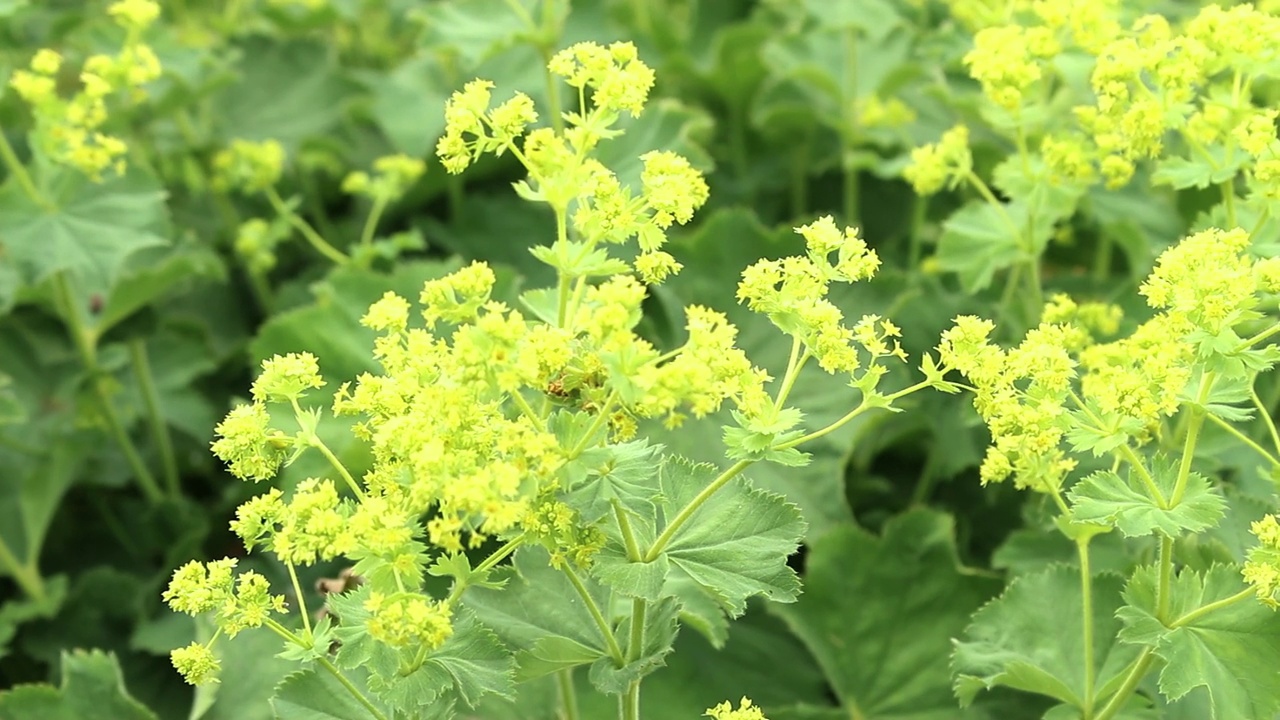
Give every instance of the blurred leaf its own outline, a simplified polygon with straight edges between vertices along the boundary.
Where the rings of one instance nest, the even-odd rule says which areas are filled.
[[[522,40],[535,29],[529,23],[539,21],[542,13],[538,0],[461,0],[453,2],[428,4],[421,12],[427,29],[422,41],[429,47],[444,49],[456,54],[466,67],[470,68]],[[565,3],[561,5],[566,11],[569,5]],[[513,10],[513,5],[518,6],[519,12]]]
[[[370,711],[355,698],[332,674],[310,669],[289,675],[277,687],[270,704],[277,720],[369,720]]]
[[[126,272],[105,297],[101,311],[89,318],[89,325],[100,336],[133,314],[156,303],[170,293],[186,288],[200,279],[226,280],[226,269],[221,259],[210,248],[192,244],[185,244],[179,247],[159,253],[139,253],[132,258],[135,269]],[[144,263],[135,262],[140,258],[146,258]]]
[[[453,89],[438,59],[430,55],[421,55],[409,59],[389,72],[372,75],[367,83],[372,95],[374,121],[391,142],[396,151],[415,157],[432,154],[437,139],[443,132],[445,126],[443,108]]]
[[[165,243],[168,231],[164,192],[154,179],[140,172],[132,172],[123,177],[110,177],[97,184],[72,170],[61,170],[46,178],[37,178],[41,185],[56,188],[47,195],[53,207],[46,209],[32,202],[12,180],[0,188],[0,244],[30,283],[40,282],[60,272],[67,272],[72,276],[75,295],[84,299],[95,293],[104,294],[114,286],[126,261],[137,251]]]
[[[282,42],[261,36],[252,36],[242,44],[238,64],[240,80],[220,91],[214,102],[221,115],[221,137],[224,143],[236,138],[257,141],[272,139],[279,142],[291,153],[296,152],[305,140],[331,131],[341,118],[353,89],[351,83],[339,75],[333,47],[326,44],[298,41]]]
[[[983,713],[958,711],[951,691],[948,655],[952,638],[960,634],[972,613],[1001,588],[998,580],[973,575],[960,566],[955,545],[953,519],[931,510],[915,510],[890,520],[880,538],[852,525],[837,527],[813,541],[806,559],[805,592],[794,605],[770,606],[802,640],[818,660],[842,707],[843,717],[878,719],[944,720],[965,717],[985,717]]]
[[[48,685],[32,685],[20,686],[0,693],[0,720],[157,720],[152,712],[132,698],[125,689],[115,656],[98,652],[73,651],[63,653],[61,664],[61,685],[58,689]]]

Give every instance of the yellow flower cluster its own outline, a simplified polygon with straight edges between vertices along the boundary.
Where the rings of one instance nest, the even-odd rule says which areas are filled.
[[[370,636],[394,648],[411,648],[416,652],[430,651],[440,646],[452,635],[451,611],[447,603],[431,600],[418,593],[396,593],[388,596],[375,591],[370,593],[363,606],[371,615],[366,625]]]
[[[268,622],[272,613],[283,613],[285,609],[284,597],[270,594],[269,582],[257,572],[248,571],[235,576],[236,560],[229,558],[207,563],[191,562],[176,570],[162,597],[173,610],[191,615],[213,612],[218,633],[232,637],[246,629],[259,627]],[[215,681],[219,663],[211,651],[211,639],[208,644],[194,643],[174,651],[170,656],[175,667],[192,685]]]
[[[257,142],[234,138],[228,147],[218,152],[213,159],[214,187],[221,190],[235,189],[247,193],[260,192],[275,185],[283,173],[286,157],[284,147],[274,139]]]
[[[122,49],[115,55],[98,54],[87,57],[79,74],[80,88],[69,97],[63,98],[58,91],[58,79],[65,59],[52,49],[42,49],[32,57],[28,69],[15,71],[8,84],[31,107],[36,126],[35,136],[40,148],[56,161],[76,168],[95,181],[100,180],[105,171],[124,172],[125,141],[103,130],[109,118],[109,102],[139,102],[146,97],[144,86],[161,76],[160,62],[150,47],[142,42],[142,34],[160,15],[160,6],[152,0],[119,0],[108,7],[108,13],[126,33]],[[116,100],[123,94],[125,101]]]
[[[943,134],[939,142],[914,149],[911,154],[911,163],[903,170],[903,176],[920,195],[931,195],[945,188],[953,188],[972,172],[973,161],[969,146],[969,132],[965,125],[957,125]]]
[[[425,173],[426,165],[424,161],[401,154],[379,157],[374,162],[373,167],[374,173],[372,177],[364,171],[354,171],[345,177],[342,184],[343,191],[355,195],[362,195],[384,203],[398,199]]]
[[[1242,570],[1244,580],[1254,587],[1260,600],[1274,609],[1280,608],[1280,521],[1280,516],[1268,515],[1253,523],[1251,527],[1252,533],[1259,539],[1259,545],[1250,550]]]
[[[749,698],[743,697],[740,701],[738,708],[734,709],[731,703],[727,701],[707,710],[704,716],[717,720],[767,720],[760,708],[754,704]]]
[[[796,228],[796,232],[805,238],[807,255],[760,261],[744,270],[736,296],[752,310],[767,315],[775,325],[801,342],[807,357],[811,356],[829,373],[854,373],[861,365],[856,344],[862,347],[871,357],[873,368],[880,357],[890,356],[907,359],[896,339],[900,332],[891,322],[872,316],[865,317],[853,329],[843,325],[843,312],[827,298],[831,281],[850,283],[871,278],[879,267],[880,260],[852,228],[839,229],[829,215],[810,224]]]

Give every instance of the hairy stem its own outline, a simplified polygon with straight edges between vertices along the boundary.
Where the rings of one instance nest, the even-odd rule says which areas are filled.
[[[610,626],[598,605],[569,563],[563,563],[560,569],[564,573],[579,596],[583,601],[599,631],[611,658],[617,667],[623,667],[625,663],[625,656]]]
[[[1116,714],[1120,712],[1149,670],[1156,658],[1152,647],[1146,647],[1132,665],[1121,686],[1097,715],[1092,720],[1111,720]]]
[[[339,266],[345,265],[350,262],[350,258],[325,240],[309,223],[290,208],[284,201],[274,187],[268,186],[265,191],[267,197],[274,210],[302,235],[316,250]]]
[[[739,460],[724,471],[677,513],[670,523],[656,539],[653,545],[643,557],[643,562],[651,562],[657,558],[669,543],[680,528],[692,517],[695,512],[721,488],[755,461],[749,460]]]
[[[573,678],[573,669],[569,668],[560,671],[556,674],[560,708],[560,720],[580,720],[576,691]]]
[[[1095,698],[1096,669],[1094,662],[1094,638],[1093,615],[1092,580],[1088,538],[1076,540],[1080,564],[1080,574],[1082,586],[1083,630],[1084,679],[1084,720],[1089,720],[1092,714]]]

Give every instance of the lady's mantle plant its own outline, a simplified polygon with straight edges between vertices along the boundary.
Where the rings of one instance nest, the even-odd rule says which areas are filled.
[[[741,614],[752,595],[789,602],[800,587],[786,563],[805,527],[794,505],[753,487],[742,473],[757,461],[804,465],[803,444],[926,386],[953,389],[928,357],[923,381],[892,393],[877,389],[890,360],[905,360],[892,322],[870,315],[849,326],[826,295],[830,283],[868,280],[880,261],[855,232],[825,218],[800,228],[807,254],[757,263],[744,272],[737,296],[790,337],[792,350],[784,375],[775,383],[734,345],[736,331],[723,315],[705,307],[686,307],[687,339],[678,348],[662,349],[636,333],[647,288],[682,269],[663,248],[671,226],[686,223],[707,198],[708,186],[683,157],[660,151],[644,154],[637,185],[630,186],[594,157],[598,146],[621,133],[621,116],[641,113],[654,77],[629,43],[602,47],[588,42],[555,54],[548,68],[576,91],[577,107],[540,128],[533,100],[519,93],[495,105],[491,83],[476,80],[454,95],[445,108],[447,129],[436,150],[447,170],[457,174],[485,154],[512,154],[529,173],[515,188],[524,199],[549,206],[557,235],[532,253],[557,271],[557,286],[522,293],[517,308],[495,299],[495,274],[481,262],[424,285],[417,304],[390,293],[370,307],[362,322],[379,334],[372,352],[384,370],[338,386],[328,412],[358,418],[353,431],[373,454],[373,468],[357,479],[318,436],[317,390],[326,386],[314,357],[302,352],[268,359],[252,388],[253,402],[233,409],[218,427],[213,450],[241,479],[263,481],[304,452],[319,452],[332,464],[332,477],[307,479],[287,494],[274,488],[242,505],[232,526],[248,548],[267,548],[287,569],[299,604],[295,621],[286,620],[286,603],[257,572],[236,573],[234,559],[189,564],[177,571],[164,597],[176,611],[213,614],[215,638],[174,652],[174,665],[193,684],[217,679],[216,637],[264,626],[287,642],[286,655],[308,668],[282,685],[281,696],[304,693],[325,682],[350,695],[372,717],[445,717],[491,693],[510,697],[515,682],[557,674],[564,714],[575,716],[573,669],[583,667],[596,690],[619,697],[620,718],[638,719],[641,680],[664,661],[682,621],[704,627]],[[656,420],[671,426],[716,411],[727,402],[736,423],[724,430],[728,467],[694,464],[647,440],[643,429]],[[786,402],[799,373],[813,362],[862,390],[862,403],[830,426],[805,433],[802,412]],[[327,613],[317,622],[302,602],[295,568],[341,557],[354,561],[358,587],[327,597]],[[745,699],[737,710],[726,703],[707,712],[717,718],[763,718]],[[451,579],[451,591],[438,597],[423,589],[426,574]],[[617,251],[634,240],[639,252],[627,259]],[[465,551],[488,551],[474,566]]]
[[[1061,703],[1046,717],[1097,720],[1143,716],[1150,708],[1184,700],[1206,706],[1209,718],[1273,718],[1280,709],[1280,617],[1274,613],[1280,588],[1280,526],[1273,514],[1251,523],[1257,542],[1241,566],[1224,544],[1188,544],[1226,524],[1228,507],[1219,483],[1193,470],[1205,430],[1214,427],[1241,441],[1266,462],[1272,477],[1279,466],[1280,436],[1255,390],[1255,382],[1280,356],[1275,345],[1263,344],[1280,330],[1276,320],[1259,311],[1280,289],[1280,258],[1253,258],[1246,231],[1211,229],[1192,235],[1164,253],[1140,291],[1157,313],[1124,338],[1102,343],[1093,337],[1116,332],[1119,311],[1077,305],[1061,295],[1046,307],[1043,321],[1014,348],[1003,350],[987,340],[995,325],[974,317],[959,317],[939,346],[943,362],[959,369],[972,384],[976,406],[994,437],[981,468],[984,483],[1012,479],[1017,486],[1047,495],[1058,509],[1057,526],[1078,548],[1079,570],[1059,565],[1015,580],[1001,598],[979,611],[954,657],[959,698],[967,704],[982,689],[1002,685],[1046,695]],[[1114,530],[1140,543],[1140,562],[1127,579],[1091,570],[1090,541]],[[1256,412],[1268,429],[1268,449],[1233,426]],[[1157,687],[1138,695],[1148,674],[1158,674]],[[1089,474],[1076,472],[1079,465],[1108,462]]]

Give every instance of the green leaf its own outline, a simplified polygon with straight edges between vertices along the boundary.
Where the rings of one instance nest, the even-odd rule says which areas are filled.
[[[512,10],[511,0],[464,0],[460,2],[434,3],[426,6],[421,12],[427,31],[423,39],[425,46],[446,49],[457,55],[469,69],[484,60],[514,45],[535,30],[525,19],[541,19],[538,3],[533,0],[518,0],[514,3],[523,10],[524,18]],[[568,9],[567,5],[561,8],[562,13]]]
[[[290,152],[298,150],[303,141],[332,131],[340,119],[352,90],[352,84],[337,73],[335,48],[332,44],[297,41],[282,41],[254,35],[241,45],[238,66],[241,80],[227,87],[214,98],[214,106],[219,109],[222,123],[221,136],[224,142],[237,138],[255,141],[277,140]]]
[[[728,482],[703,503],[674,534],[662,554],[668,558],[673,568],[711,590],[732,617],[742,615],[747,598],[758,595],[780,602],[794,601],[800,588],[795,572],[787,565],[787,559],[796,549],[806,529],[799,510],[778,495],[754,488],[740,476]],[[662,529],[720,474],[714,465],[696,464],[683,458],[668,456],[663,463],[659,475],[664,498]]]
[[[40,282],[60,272],[68,273],[74,278],[75,294],[82,299],[94,294],[106,294],[115,284],[127,260],[139,250],[167,243],[168,219],[164,193],[155,179],[139,171],[95,183],[75,171],[54,171],[51,177],[39,178],[41,185],[54,188],[46,194],[53,207],[44,208],[32,202],[13,181],[0,188],[0,245],[30,283]]]
[[[352,695],[332,674],[313,669],[290,674],[278,685],[270,703],[277,720],[370,720],[370,711]]]
[[[1237,162],[1221,165],[1225,158],[1225,152],[1221,147],[1211,146],[1206,150],[1211,157],[1191,159],[1176,157],[1164,157],[1159,159],[1151,176],[1151,183],[1156,186],[1167,185],[1175,189],[1204,188],[1233,179],[1239,171],[1244,157],[1243,153],[1235,153],[1240,158]]]
[[[969,705],[980,691],[1000,686],[1046,695],[1080,709],[1084,703],[1083,607],[1079,569],[1058,565],[1036,574],[1017,577],[1000,597],[979,610],[954,651],[955,692],[963,705]],[[1096,669],[1096,697],[1103,698],[1115,690],[1127,665],[1138,655],[1137,648],[1116,643],[1115,637],[1121,626],[1114,613],[1121,605],[1121,578],[1110,573],[1093,576],[1093,665]]]
[[[389,72],[374,75],[366,83],[372,95],[373,120],[398,152],[417,157],[430,154],[438,137],[443,134],[445,124],[442,110],[453,89],[447,79],[445,70],[438,57],[431,53],[410,58]]]
[[[1027,224],[1026,207],[1020,203],[995,206],[983,200],[974,200],[959,209],[944,222],[942,234],[938,241],[937,260],[943,270],[957,273],[966,292],[975,293],[989,287],[996,273],[1027,259],[1027,253],[1019,243],[1019,233],[1024,232]],[[1034,238],[1040,243],[1047,239],[1047,232],[1052,226],[1038,217]]]
[[[1125,626],[1120,635],[1122,641],[1154,646],[1156,654],[1166,662],[1159,675],[1159,691],[1170,700],[1178,700],[1197,688],[1204,688],[1210,699],[1210,720],[1273,720],[1280,708],[1280,615],[1251,596],[1195,618],[1190,615],[1204,606],[1236,596],[1248,588],[1236,567],[1219,565],[1202,574],[1185,569],[1178,574],[1170,590],[1169,621],[1161,621],[1156,615],[1157,574],[1153,566],[1137,571],[1123,594],[1128,604],[1116,613]]]
[[[606,446],[593,457],[594,467],[587,469],[587,479],[565,497],[565,502],[578,511],[584,523],[593,523],[612,510],[612,503],[617,502],[620,508],[636,513],[643,517],[652,517],[655,509],[654,502],[660,494],[657,479],[661,446],[651,445],[645,439],[626,443]]]
[[[106,296],[101,311],[90,318],[90,325],[100,336],[132,315],[155,303],[170,293],[182,289],[200,279],[226,281],[226,266],[213,250],[201,245],[188,244],[159,253],[143,253],[133,256],[133,271],[125,273]],[[146,262],[135,262],[142,257]]]
[[[1075,522],[1101,523],[1119,528],[1129,538],[1159,533],[1168,537],[1178,537],[1186,533],[1195,533],[1217,525],[1226,510],[1226,501],[1207,478],[1195,473],[1189,475],[1184,496],[1177,506],[1167,509],[1157,504],[1132,469],[1127,480],[1110,471],[1095,472],[1073,487],[1069,493],[1072,503],[1072,516]],[[1173,487],[1162,490],[1168,498]],[[1177,478],[1175,473],[1165,473],[1164,477]]]
[[[962,631],[972,612],[999,590],[1000,582],[968,573],[960,566],[955,545],[953,520],[947,515],[929,510],[916,510],[889,520],[880,538],[850,524],[833,530],[813,541],[806,559],[805,592],[795,604],[771,606],[816,657],[848,717],[910,719],[968,717],[955,708],[947,659],[952,638]]]
[[[33,685],[19,686],[0,693],[0,720],[156,720],[155,714],[130,696],[124,686],[119,666],[114,655],[95,651],[63,652],[61,662],[61,685],[58,689],[48,685]]]
[[[522,681],[565,667],[570,658],[586,664],[608,656],[602,637],[589,612],[564,574],[551,567],[549,554],[541,547],[523,546],[515,554],[506,586],[500,589],[469,587],[464,594],[462,603],[476,613],[479,620],[495,631],[503,642],[516,652],[517,673]],[[608,612],[610,593],[589,578],[584,577],[583,581],[597,605]]]

